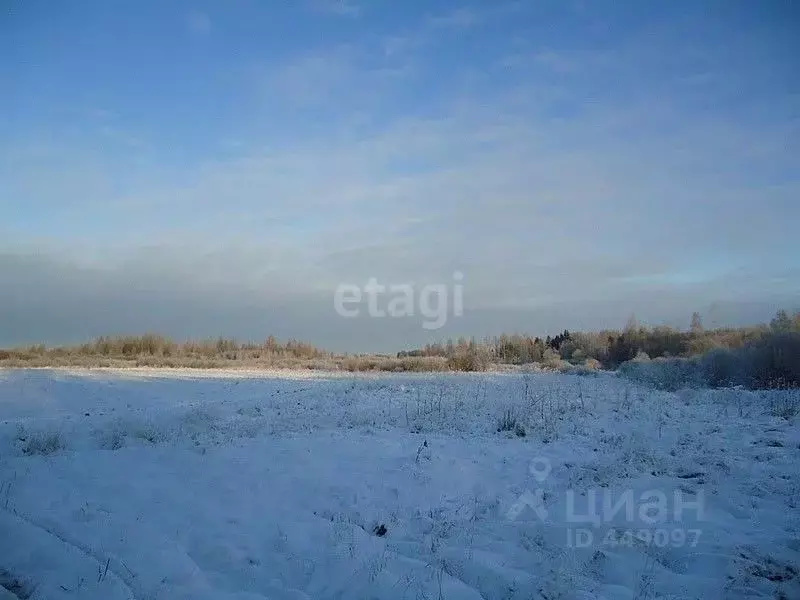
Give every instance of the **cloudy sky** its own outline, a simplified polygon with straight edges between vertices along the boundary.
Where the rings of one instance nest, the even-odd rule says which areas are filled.
[[[793,2],[442,1],[332,0],[193,2],[9,1],[0,12],[0,333],[0,344],[73,342],[108,333],[159,331],[181,338],[223,335],[255,340],[294,336],[338,350],[393,350],[452,335],[525,331],[544,334],[564,329],[621,327],[632,312],[645,322],[687,326],[694,309],[715,325],[764,321],[777,307],[800,308],[800,8]],[[464,313],[436,331],[422,329],[420,314],[403,319],[343,318],[334,311],[334,290],[342,283],[410,284],[417,294],[428,284],[452,285],[455,271],[463,273]]]

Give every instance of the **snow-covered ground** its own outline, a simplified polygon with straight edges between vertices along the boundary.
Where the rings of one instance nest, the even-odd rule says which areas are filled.
[[[642,388],[613,376],[513,375],[460,375],[235,377],[40,370],[0,372],[0,584],[16,596],[46,599],[341,599],[724,598],[800,598],[800,433],[793,412],[800,400],[795,392],[756,393],[738,390],[662,392]]]

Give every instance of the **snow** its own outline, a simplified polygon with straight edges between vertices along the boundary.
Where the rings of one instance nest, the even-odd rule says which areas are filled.
[[[685,390],[675,393],[646,389],[609,374],[587,377],[547,374],[372,375],[136,371],[0,370],[0,585],[20,597],[51,599],[303,599],[758,598],[800,598],[799,428],[785,408],[800,404],[797,391]],[[503,417],[518,425],[509,431],[496,431]]]

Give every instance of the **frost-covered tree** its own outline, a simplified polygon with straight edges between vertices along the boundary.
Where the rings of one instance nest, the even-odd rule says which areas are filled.
[[[776,316],[770,321],[770,327],[773,332],[779,333],[783,333],[791,331],[793,326],[792,321],[788,314],[785,310],[782,309],[777,311]]]
[[[695,334],[699,334],[703,332],[704,328],[701,316],[697,311],[692,314],[690,329],[691,333]]]

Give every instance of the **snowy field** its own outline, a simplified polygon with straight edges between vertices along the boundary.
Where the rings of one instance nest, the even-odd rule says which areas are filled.
[[[671,393],[645,389],[611,375],[588,377],[556,375],[270,376],[136,372],[81,372],[0,370],[0,598],[75,599],[331,599],[784,598],[800,598],[800,434],[794,414],[800,401],[796,393],[693,390]]]

